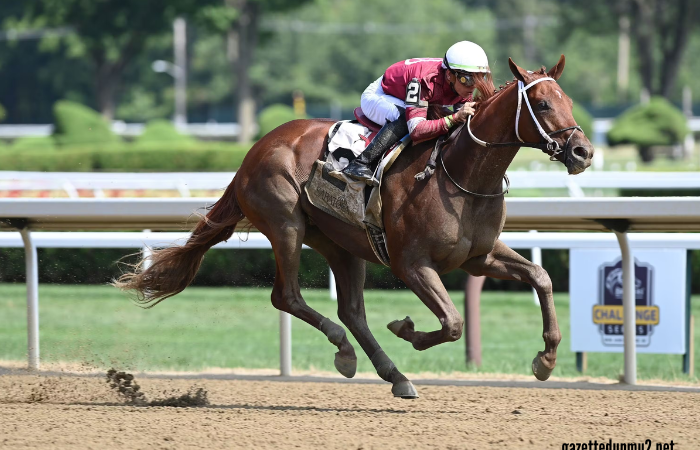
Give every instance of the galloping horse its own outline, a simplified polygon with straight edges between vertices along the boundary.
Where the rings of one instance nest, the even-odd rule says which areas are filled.
[[[446,140],[434,176],[417,182],[413,175],[423,170],[436,141],[410,146],[386,173],[381,193],[387,246],[393,273],[402,280],[439,319],[442,328],[428,332],[415,330],[411,320],[392,321],[388,327],[399,337],[412,343],[418,351],[461,338],[464,323],[438,276],[458,268],[472,275],[524,281],[536,288],[541,306],[545,350],[536,355],[531,366],[537,379],[546,381],[555,366],[557,347],[561,339],[554,308],[551,281],[545,270],[520,256],[498,239],[505,223],[506,209],[501,189],[506,170],[522,145],[538,148],[565,165],[570,175],[580,173],[590,166],[594,148],[575,123],[572,113],[572,102],[556,82],[564,71],[564,55],[546,74],[544,68],[533,74],[508,61],[516,80],[497,91],[484,93],[476,115]],[[126,290],[135,290],[140,303],[151,306],[184,290],[193,279],[208,248],[231,237],[238,222],[245,217],[270,240],[276,258],[276,274],[271,299],[274,306],[320,329],[337,348],[335,366],[345,377],[354,377],[357,362],[355,352],[342,328],[307,305],[301,295],[297,277],[302,243],[324,255],[337,279],[338,314],[372,362],[379,376],[392,384],[392,394],[402,398],[417,398],[416,390],[379,346],[366,323],[363,294],[366,261],[378,262],[365,233],[311,206],[303,191],[314,164],[324,153],[328,131],[334,122],[326,119],[292,121],[268,133],[251,148],[235,177],[222,196],[196,226],[185,245],[158,250],[149,257],[151,265],[137,265],[133,273],[124,274],[113,285]]]

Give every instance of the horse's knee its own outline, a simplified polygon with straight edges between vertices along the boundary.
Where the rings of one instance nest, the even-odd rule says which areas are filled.
[[[445,341],[450,342],[458,341],[461,337],[463,332],[464,322],[462,318],[458,316],[458,317],[445,320],[442,330],[444,337]]]
[[[538,265],[533,265],[531,276],[532,283],[533,287],[538,288],[546,292],[552,292],[552,282],[550,277],[545,269]]]

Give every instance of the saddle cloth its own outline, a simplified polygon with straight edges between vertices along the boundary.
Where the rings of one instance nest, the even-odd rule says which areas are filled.
[[[329,130],[328,143],[329,141],[329,152],[332,157],[328,159],[333,165],[336,170],[342,170],[356,157],[361,153],[377,134],[382,127],[375,123],[365,116],[360,107],[357,107],[354,111],[355,120],[349,120],[338,122]]]
[[[375,254],[384,265],[389,266],[390,261],[386,247],[386,241],[382,216],[381,187],[384,172],[390,167],[401,152],[411,142],[408,135],[403,138],[386,153],[379,163],[374,175],[379,181],[378,185],[369,187],[364,181],[357,181],[348,177],[340,171],[353,159],[363,151],[371,135],[376,133],[363,125],[354,121],[343,121],[335,124],[329,132],[329,151],[326,161],[317,160],[313,167],[310,177],[304,188],[310,202],[319,209],[351,225],[365,230]]]

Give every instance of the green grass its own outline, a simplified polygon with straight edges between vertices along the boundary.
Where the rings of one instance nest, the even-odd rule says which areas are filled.
[[[269,303],[270,289],[191,288],[149,310],[140,309],[114,288],[106,286],[72,286],[40,285],[40,327],[42,360],[84,362],[102,367],[114,365],[135,370],[171,369],[196,370],[209,367],[279,368],[278,313]],[[531,293],[485,292],[482,299],[482,330],[483,364],[480,369],[466,367],[464,340],[438,346],[423,352],[415,351],[410,344],[393,336],[385,327],[389,321],[410,315],[420,330],[430,331],[438,328],[438,321],[414,295],[407,291],[367,291],[366,298],[368,322],[380,344],[401,370],[408,372],[450,372],[454,371],[529,374],[531,360],[542,347],[540,309],[533,304]],[[26,358],[26,301],[24,284],[0,284],[0,360],[22,360]],[[336,350],[319,331],[298,320],[293,319],[293,365],[295,369],[333,371],[333,356]],[[681,357],[677,355],[640,355],[638,359],[638,374],[641,379],[689,380],[681,371]],[[556,376],[577,376],[574,354],[570,351],[568,294],[555,294],[555,301],[563,338],[559,351]],[[623,369],[622,354],[590,354],[588,375],[615,378]],[[303,294],[308,303],[322,314],[337,320],[334,301],[329,300],[327,290],[304,290]],[[372,372],[372,366],[352,337],[358,355],[359,371]],[[463,310],[462,292],[452,292],[452,299]],[[696,298],[693,309],[696,316],[700,307]],[[697,335],[695,349],[700,348],[700,339]]]

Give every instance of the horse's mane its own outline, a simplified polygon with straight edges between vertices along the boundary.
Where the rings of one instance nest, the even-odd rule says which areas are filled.
[[[485,90],[477,101],[479,107],[483,107],[493,101],[501,94],[518,81],[517,78],[514,78],[510,81],[506,81],[504,85],[500,85],[498,89],[493,88],[490,90]],[[540,75],[545,75],[547,71],[546,67],[543,66],[538,70],[532,73]]]

